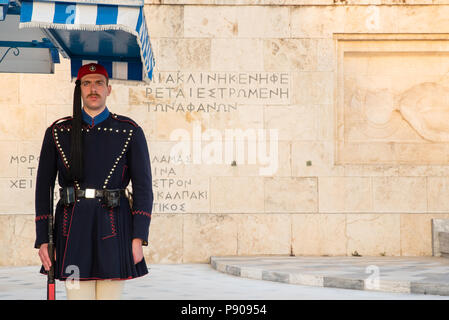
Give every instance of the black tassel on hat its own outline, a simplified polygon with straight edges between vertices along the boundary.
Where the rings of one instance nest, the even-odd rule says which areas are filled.
[[[83,155],[82,126],[81,98],[81,80],[76,80],[75,84],[73,106],[73,115],[71,135],[70,167],[70,176],[73,181],[79,181],[83,180]]]
[[[108,81],[109,76],[107,71],[104,66],[96,63],[90,63],[80,67],[75,84],[73,106],[73,115],[71,135],[70,165],[69,169],[70,177],[74,182],[81,182],[84,176],[83,165],[83,149],[82,126],[83,118],[82,120],[81,97],[81,80],[85,75],[92,74],[102,74]]]

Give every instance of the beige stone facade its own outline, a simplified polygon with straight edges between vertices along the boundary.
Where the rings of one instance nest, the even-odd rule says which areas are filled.
[[[356,251],[361,255],[414,256],[432,256],[431,219],[449,219],[449,21],[449,3],[445,1],[409,0],[349,1],[309,0],[170,0],[161,2],[154,0],[146,2],[145,11],[156,59],[153,83],[140,85],[115,83],[107,104],[111,111],[131,117],[143,127],[147,137],[152,163],[155,202],[146,257],[150,263],[175,263],[208,262],[211,255],[350,255]],[[0,265],[23,265],[40,263],[34,244],[34,186],[40,148],[45,128],[56,119],[71,114],[73,89],[68,61],[62,60],[52,75],[0,74]]]

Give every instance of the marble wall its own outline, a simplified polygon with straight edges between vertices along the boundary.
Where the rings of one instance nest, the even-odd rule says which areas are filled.
[[[448,101],[449,44],[447,40],[449,5],[426,1],[346,1],[342,2],[310,0],[271,1],[231,0],[146,1],[145,12],[157,63],[153,82],[134,86],[112,82],[112,92],[107,105],[113,112],[130,116],[142,126],[147,136],[151,159],[155,199],[149,243],[144,253],[150,263],[175,263],[208,262],[211,255],[350,255],[356,251],[362,255],[415,256],[432,255],[431,220],[449,218]],[[71,114],[73,86],[69,78],[69,63],[63,59],[53,75],[0,74],[0,265],[23,265],[40,263],[34,244],[34,186],[40,148],[45,128],[58,118]]]

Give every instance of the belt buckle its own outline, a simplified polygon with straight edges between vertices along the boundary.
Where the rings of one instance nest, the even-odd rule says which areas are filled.
[[[95,198],[95,189],[85,189],[85,198]]]

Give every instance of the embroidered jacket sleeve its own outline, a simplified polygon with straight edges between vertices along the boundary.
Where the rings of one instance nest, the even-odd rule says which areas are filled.
[[[36,216],[35,220],[36,228],[36,233],[35,248],[39,248],[41,244],[48,243],[48,219],[50,211],[50,187],[54,187],[57,171],[56,162],[57,158],[55,145],[53,140],[52,131],[52,127],[50,127],[46,130],[41,150],[36,180],[35,203],[35,210]]]
[[[140,127],[136,127],[135,132],[132,138],[128,156],[130,175],[132,184],[133,202],[132,214],[133,218],[133,225],[132,238],[142,238],[144,246],[148,244],[148,238],[153,202],[151,167],[147,143],[143,131]]]

